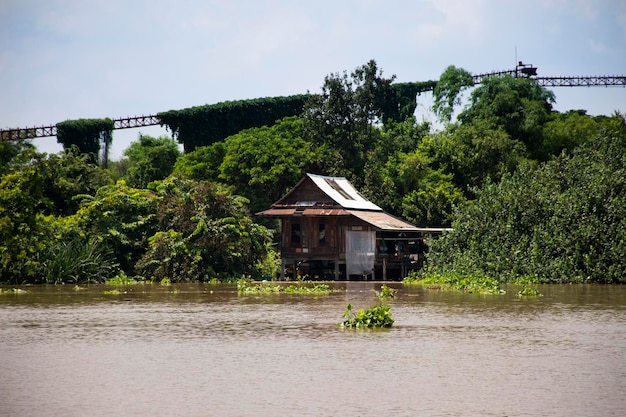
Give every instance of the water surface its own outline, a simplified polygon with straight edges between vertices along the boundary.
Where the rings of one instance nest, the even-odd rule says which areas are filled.
[[[379,331],[340,330],[336,327],[347,304],[366,308],[378,302],[374,294],[380,283],[333,283],[340,291],[329,296],[291,295],[238,295],[234,285],[211,285],[133,286],[117,296],[102,293],[111,287],[90,286],[76,292],[71,286],[26,287],[28,294],[0,294],[0,416],[321,416],[623,416],[626,406],[626,288],[605,286],[541,286],[542,297],[519,299],[513,287],[505,295],[489,296],[453,293],[388,284],[398,289],[398,296],[389,302],[395,323],[391,329]]]

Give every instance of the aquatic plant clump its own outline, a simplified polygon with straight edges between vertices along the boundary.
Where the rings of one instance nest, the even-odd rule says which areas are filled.
[[[489,294],[501,294],[505,292],[500,287],[500,283],[496,280],[487,276],[477,275],[466,276],[455,272],[451,272],[442,274],[436,273],[428,275],[413,273],[409,274],[402,282],[406,285],[420,285],[435,289],[450,290],[455,290],[468,293]]]
[[[346,309],[342,316],[345,320],[337,325],[340,327],[345,328],[388,328],[392,326],[394,322],[391,314],[391,310],[389,305],[384,304],[384,301],[389,298],[394,298],[398,291],[385,285],[381,285],[381,290],[375,293],[379,301],[376,305],[367,309],[360,309],[355,312],[352,304],[348,304]]]
[[[255,282],[248,278],[243,278],[237,281],[237,288],[239,293],[246,294],[276,294],[280,293],[291,294],[302,294],[323,295],[327,295],[334,291],[328,284],[313,283],[312,281],[305,281],[285,286],[266,281],[259,282]]]
[[[346,310],[342,316],[345,320],[339,324],[339,327],[346,328],[388,328],[392,326],[394,322],[390,309],[390,306],[380,303],[367,309],[360,309],[355,312],[352,305],[348,304]]]
[[[17,288],[0,288],[0,294],[24,294],[29,292],[26,290],[21,289]]]

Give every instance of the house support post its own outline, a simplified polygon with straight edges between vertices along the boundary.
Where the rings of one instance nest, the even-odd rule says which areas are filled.
[[[280,279],[281,281],[285,281],[285,273],[286,259],[282,258],[281,259],[281,270]]]
[[[383,276],[383,281],[386,281],[387,279],[387,256],[385,255],[384,254],[382,258],[383,262],[382,270]]]
[[[338,281],[339,279],[339,260],[340,259],[336,258],[334,263],[335,275],[335,281]]]

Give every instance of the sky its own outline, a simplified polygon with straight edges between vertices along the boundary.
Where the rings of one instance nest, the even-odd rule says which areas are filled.
[[[152,114],[225,101],[320,92],[326,75],[352,71],[374,59],[386,78],[396,75],[396,82],[436,80],[450,64],[475,74],[514,69],[518,60],[538,67],[538,76],[626,75],[626,0],[179,0],[0,0],[0,128],[33,127],[84,118],[117,118]],[[590,115],[626,113],[626,87],[555,87],[556,110],[586,109]],[[157,136],[170,134],[159,126],[114,131],[110,158],[120,160],[125,149],[142,134]],[[418,97],[417,120],[437,121],[430,108],[431,94]],[[54,136],[33,141],[42,152],[54,153],[62,149]]]

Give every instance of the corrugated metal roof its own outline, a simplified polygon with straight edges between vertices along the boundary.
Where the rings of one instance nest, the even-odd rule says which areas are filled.
[[[382,211],[382,209],[359,194],[345,177],[330,177],[307,173],[307,175],[318,187],[321,190],[333,200],[341,206],[347,209],[352,209],[371,210]]]
[[[371,211],[348,210],[349,213],[362,220],[381,230],[404,231],[418,231],[418,228],[410,223],[397,218],[387,213],[380,211],[375,212]]]
[[[259,216],[278,217],[282,217],[298,215],[305,216],[348,216],[351,214],[349,212],[343,209],[321,208],[307,208],[303,209],[289,208],[272,208],[255,214]]]

